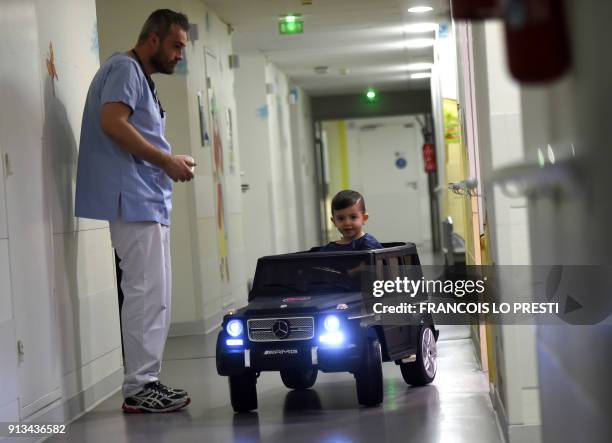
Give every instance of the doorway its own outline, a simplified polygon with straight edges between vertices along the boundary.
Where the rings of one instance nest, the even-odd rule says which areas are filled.
[[[428,177],[425,172],[421,152],[423,139],[417,119],[413,116],[391,117],[328,121],[322,122],[322,174],[326,216],[325,235],[328,242],[337,239],[338,234],[329,220],[331,199],[339,190],[349,188],[361,192],[364,196],[370,218],[366,229],[381,242],[409,241],[419,245],[431,242],[430,215],[430,205],[428,189]]]

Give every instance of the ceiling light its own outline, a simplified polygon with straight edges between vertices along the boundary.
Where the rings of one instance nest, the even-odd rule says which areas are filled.
[[[404,43],[404,47],[409,49],[414,48],[422,48],[429,47],[434,45],[434,39],[413,39],[409,40],[405,40]]]
[[[411,74],[410,77],[412,79],[424,79],[429,78],[431,77],[431,73],[427,72],[423,72],[419,73]]]
[[[433,8],[429,6],[416,6],[408,9],[408,12],[413,13],[424,13],[429,12],[433,10]]]
[[[433,63],[414,63],[406,65],[405,69],[409,71],[418,71],[423,70],[432,69],[433,65]]]
[[[411,24],[405,25],[404,30],[405,32],[410,33],[415,33],[432,32],[436,30],[437,30],[438,26],[436,23],[414,23],[416,24]]]

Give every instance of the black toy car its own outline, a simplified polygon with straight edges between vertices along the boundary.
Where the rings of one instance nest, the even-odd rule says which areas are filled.
[[[404,380],[410,385],[424,385],[433,381],[436,373],[436,344],[438,333],[430,315],[415,315],[406,317],[404,324],[386,324],[368,308],[368,296],[362,290],[368,279],[390,279],[410,268],[418,273],[410,278],[420,278],[422,274],[415,245],[410,243],[387,243],[379,250],[344,252],[318,252],[318,248],[304,252],[259,258],[248,306],[225,316],[217,341],[216,362],[219,375],[228,376],[232,407],[237,413],[257,409],[256,381],[260,371],[278,371],[285,386],[292,389],[308,389],[315,383],[318,371],[329,372],[349,372],[355,375],[358,403],[368,406],[378,405],[383,399],[382,361],[393,361],[399,366]],[[425,301],[427,294],[423,294],[413,302]]]

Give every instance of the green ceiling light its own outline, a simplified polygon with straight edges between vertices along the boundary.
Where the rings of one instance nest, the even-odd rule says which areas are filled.
[[[290,15],[280,16],[279,19],[279,31],[281,35],[285,35],[300,34],[304,32],[304,24],[302,16],[299,14],[288,14]]]
[[[373,102],[377,101],[378,97],[377,91],[373,88],[368,88],[365,93],[366,100],[369,102]]]

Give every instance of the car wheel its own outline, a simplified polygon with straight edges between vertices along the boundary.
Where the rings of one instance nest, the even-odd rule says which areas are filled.
[[[382,363],[382,356],[380,342],[376,339],[369,338],[366,347],[360,369],[355,374],[358,402],[363,405],[368,406],[374,406],[380,404],[383,400],[383,386]]]
[[[300,390],[307,389],[313,386],[317,378],[318,370],[314,368],[303,369],[291,368],[289,369],[285,369],[280,371],[281,378],[284,384],[287,388]]]
[[[437,369],[437,355],[436,340],[433,331],[431,327],[421,327],[419,334],[418,346],[417,350],[416,361],[409,363],[400,363],[400,367],[403,378],[406,383],[415,386],[422,386],[431,383],[435,377]]]
[[[258,405],[257,400],[256,381],[257,377],[254,372],[247,372],[240,375],[229,376],[229,384],[231,404],[235,412],[248,412],[257,409]]]

